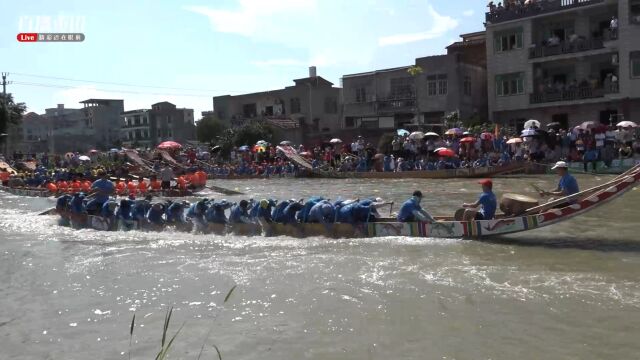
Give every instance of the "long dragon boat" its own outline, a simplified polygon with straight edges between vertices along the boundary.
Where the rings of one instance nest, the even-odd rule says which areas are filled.
[[[33,197],[52,197],[52,196],[61,195],[52,193],[47,189],[43,188],[17,187],[11,187],[0,185],[0,190],[15,195]],[[149,191],[145,194],[167,198],[174,198],[194,196],[197,192],[202,190],[204,188],[197,188],[199,189],[187,190],[174,189],[155,191]]]
[[[552,225],[586,213],[622,195],[635,187],[640,181],[640,165],[611,181],[570,196],[528,209],[516,216],[508,216],[502,215],[493,220],[471,221],[457,221],[452,217],[436,217],[436,222],[422,222],[404,223],[388,218],[379,219],[374,222],[355,224],[338,223],[334,224],[301,223],[291,224],[268,223],[242,224],[208,224],[203,228],[198,226],[197,233],[232,234],[250,236],[285,236],[300,237],[321,236],[333,238],[350,238],[373,237],[402,236],[432,238],[477,238],[523,232]],[[176,225],[155,225],[142,221],[114,221],[99,217],[83,214],[77,215],[66,213],[61,215],[65,223],[76,228],[88,228],[107,231],[122,230],[159,231],[170,229],[183,232],[194,232],[192,223],[180,223]],[[566,203],[572,204],[558,208],[554,207]]]

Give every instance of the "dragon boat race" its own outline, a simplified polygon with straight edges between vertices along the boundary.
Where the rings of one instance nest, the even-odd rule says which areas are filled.
[[[234,0],[213,4],[130,1],[107,5],[91,0],[5,4],[1,35],[0,152],[0,359],[523,359],[638,359],[640,352],[640,44],[640,0],[568,0],[440,1]]]

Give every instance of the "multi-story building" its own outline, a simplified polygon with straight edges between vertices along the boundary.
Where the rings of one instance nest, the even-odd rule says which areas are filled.
[[[123,146],[137,148],[152,148],[164,141],[172,140],[180,143],[184,143],[188,141],[195,140],[195,133],[194,114],[193,109],[177,108],[174,104],[167,102],[161,102],[152,105],[150,109],[139,109],[122,112],[120,116],[122,125],[121,130],[121,137]]]
[[[178,108],[173,104],[165,101],[153,104],[148,112],[150,131],[151,145],[155,146],[161,142],[170,140],[182,143],[196,139],[196,133],[194,115],[194,109]]]
[[[488,93],[490,117],[496,122],[518,128],[528,119],[533,118],[545,123],[558,122],[565,128],[577,125],[585,121],[594,121],[606,124],[615,123],[622,119],[634,119],[640,117],[640,40],[640,0],[548,0],[535,2],[527,6],[496,10],[486,14]]]
[[[46,124],[48,151],[54,153],[65,153],[71,151],[85,151],[95,148],[95,130],[90,124],[90,120],[83,108],[79,109],[65,108],[64,104],[58,104],[57,107],[45,109],[45,114],[41,115],[44,119],[44,124]]]
[[[87,127],[94,130],[93,137],[93,143],[96,148],[101,149],[107,149],[116,145],[121,141],[120,132],[122,125],[120,121],[120,115],[124,110],[124,101],[111,99],[89,99],[79,102],[84,105],[83,111],[87,120]]]
[[[339,105],[341,88],[333,87],[333,83],[317,75],[315,67],[310,67],[309,72],[309,77],[294,80],[295,85],[276,90],[233,96],[228,95],[213,97],[213,104],[215,113],[219,119],[231,126],[238,126],[254,121],[261,122],[271,125],[275,131],[276,140],[288,140],[296,142],[309,142],[326,140],[339,131],[341,120],[341,109]]]
[[[342,77],[343,93],[343,129],[360,134],[374,135],[394,129],[419,126],[424,127],[441,127],[446,114],[457,111],[461,119],[477,118],[479,122],[487,118],[486,89],[485,39],[484,32],[461,35],[462,40],[447,47],[447,54],[420,58],[416,59],[414,66],[419,67],[421,72],[412,74],[410,66],[346,75]]]
[[[122,146],[129,148],[136,148],[140,147],[145,148],[150,148],[154,145],[155,141],[152,141],[151,132],[150,118],[148,109],[140,109],[122,112],[120,116],[122,125],[121,132]]]

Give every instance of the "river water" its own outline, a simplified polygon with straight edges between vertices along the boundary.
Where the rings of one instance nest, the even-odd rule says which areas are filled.
[[[638,189],[582,217],[543,229],[487,241],[399,238],[348,240],[203,236],[175,233],[109,233],[57,227],[55,217],[36,215],[53,204],[53,199],[23,198],[0,192],[0,359],[127,359],[129,352],[129,328],[133,314],[137,316],[130,356],[135,359],[153,359],[160,347],[165,310],[174,305],[170,335],[184,325],[169,354],[172,359],[195,359],[204,343],[203,359],[218,358],[212,344],[218,345],[224,359],[638,359],[640,355],[640,210]],[[282,199],[318,195],[347,198],[375,195],[400,203],[416,188],[426,193],[423,205],[435,215],[451,214],[462,201],[474,201],[480,187],[471,180],[281,180],[217,181],[216,185],[245,191],[256,199],[268,196]],[[533,195],[530,182],[551,189],[557,180],[554,176],[496,178],[495,193],[514,192]],[[578,176],[582,188],[605,181],[609,177]],[[223,297],[237,284],[226,304]]]

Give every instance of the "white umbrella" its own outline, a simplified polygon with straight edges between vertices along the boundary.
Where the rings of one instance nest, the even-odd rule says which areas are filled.
[[[615,126],[619,127],[628,128],[626,127],[631,127],[635,128],[639,126],[634,122],[632,121],[623,121],[621,122],[620,122]]]
[[[91,158],[85,155],[81,155],[83,156],[79,156],[78,159],[78,160],[83,161],[91,161]]]
[[[438,152],[442,150],[446,150],[449,148],[445,147],[440,147],[436,149],[435,148],[434,152]]]
[[[408,131],[404,129],[398,129],[397,131],[397,135],[402,136],[406,136],[410,134],[409,131]]]
[[[580,126],[581,129],[585,130],[592,129],[597,127],[597,125],[595,121],[585,121],[587,122],[583,122]]]
[[[537,133],[535,129],[533,129],[529,128],[522,131],[521,136],[522,137],[529,137],[537,135]]]
[[[512,138],[507,141],[506,143],[509,144],[516,144],[521,143],[524,141],[520,138],[516,137],[517,138]]]
[[[261,146],[267,146],[270,144],[264,140],[258,140],[260,141],[256,142],[256,145]]]
[[[342,143],[342,140],[337,138],[334,138],[330,140],[330,143],[334,144],[341,143]]]
[[[291,141],[285,141],[287,140],[280,142],[280,145],[287,146],[288,146],[292,144]]]
[[[524,128],[527,129],[535,128],[539,128],[541,124],[540,123],[538,120],[531,119],[527,121],[526,121],[524,125]]]
[[[417,131],[412,133],[409,136],[410,139],[415,140],[419,140],[423,138],[424,138],[425,134],[423,132]]]
[[[427,132],[425,135],[425,137],[440,137],[440,135],[436,134],[438,133],[432,132]]]

